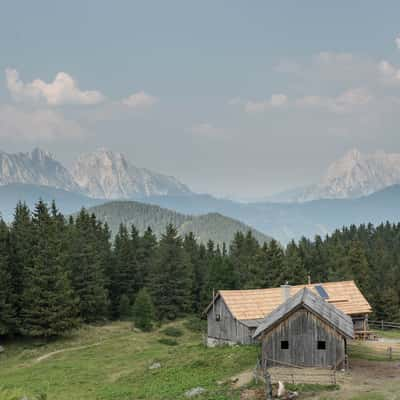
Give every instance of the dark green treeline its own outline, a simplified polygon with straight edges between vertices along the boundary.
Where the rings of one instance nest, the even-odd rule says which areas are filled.
[[[251,233],[237,233],[231,244],[220,247],[210,241],[206,245],[198,243],[193,233],[181,238],[172,225],[167,226],[161,238],[157,239],[149,227],[142,235],[133,227],[121,226],[112,244],[108,227],[83,210],[74,218],[65,219],[53,204],[49,206],[39,200],[32,213],[23,203],[17,204],[13,222],[9,225],[0,220],[0,335],[17,335],[50,337],[60,335],[84,323],[129,317],[138,294],[144,288],[153,301],[155,317],[159,320],[176,318],[192,313],[200,314],[211,299],[213,289],[240,289],[278,286],[287,281],[291,284],[304,284],[310,275],[313,282],[354,279],[372,304],[377,318],[400,321],[400,224],[384,224],[377,227],[361,225],[343,229],[323,239],[317,236],[313,241],[304,238],[297,243],[292,242],[284,249],[275,241],[259,244]]]

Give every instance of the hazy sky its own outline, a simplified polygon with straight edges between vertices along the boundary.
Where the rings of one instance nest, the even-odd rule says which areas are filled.
[[[233,0],[173,1],[18,1],[2,2],[0,14],[0,70],[3,77],[0,87],[0,148],[7,151],[26,151],[35,146],[43,147],[68,164],[80,153],[103,147],[122,152],[135,164],[176,176],[196,191],[247,198],[261,196],[317,180],[330,162],[354,147],[366,152],[378,150],[400,152],[400,2],[396,1],[253,1]]]

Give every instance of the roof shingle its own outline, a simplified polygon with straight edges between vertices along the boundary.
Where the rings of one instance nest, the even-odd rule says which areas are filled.
[[[232,290],[223,290],[219,291],[217,296],[221,296],[234,317],[239,320],[255,320],[264,318],[281,304],[284,302],[283,291],[281,288],[272,288],[268,289]],[[329,296],[327,302],[333,304],[340,310],[346,314],[350,315],[361,314],[366,314],[371,312],[371,307],[356,285],[354,281],[340,281],[342,282],[314,283],[316,284],[291,286],[289,295],[293,296],[301,290],[306,287],[316,294],[315,286],[322,285]]]

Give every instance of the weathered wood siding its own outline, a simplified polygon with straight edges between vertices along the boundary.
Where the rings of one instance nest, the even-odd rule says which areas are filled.
[[[346,351],[346,345],[344,337],[333,329],[327,324],[306,309],[302,308],[291,315],[269,332],[262,339],[262,356],[264,365],[271,366],[283,364],[275,363],[273,360],[289,364],[312,367],[314,366],[323,367],[341,367],[336,364],[344,362]],[[317,349],[318,341],[325,341],[326,347],[325,351]],[[289,345],[289,349],[281,349],[281,341],[288,341]]]
[[[208,324],[208,339],[214,339],[220,343],[232,343],[249,344],[254,343],[252,337],[255,329],[251,329],[244,325],[234,318],[221,297],[215,301],[214,308],[210,308],[207,316]],[[216,317],[217,315],[221,316],[219,322]]]

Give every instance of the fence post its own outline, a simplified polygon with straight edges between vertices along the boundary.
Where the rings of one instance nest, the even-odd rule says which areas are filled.
[[[393,350],[391,346],[388,348],[389,360],[392,360],[392,352]]]
[[[384,330],[384,322],[385,321],[381,320],[381,329]]]
[[[272,386],[271,377],[269,373],[267,368],[265,368],[264,376],[265,378],[266,396],[266,400],[271,400],[273,399],[272,394]]]

